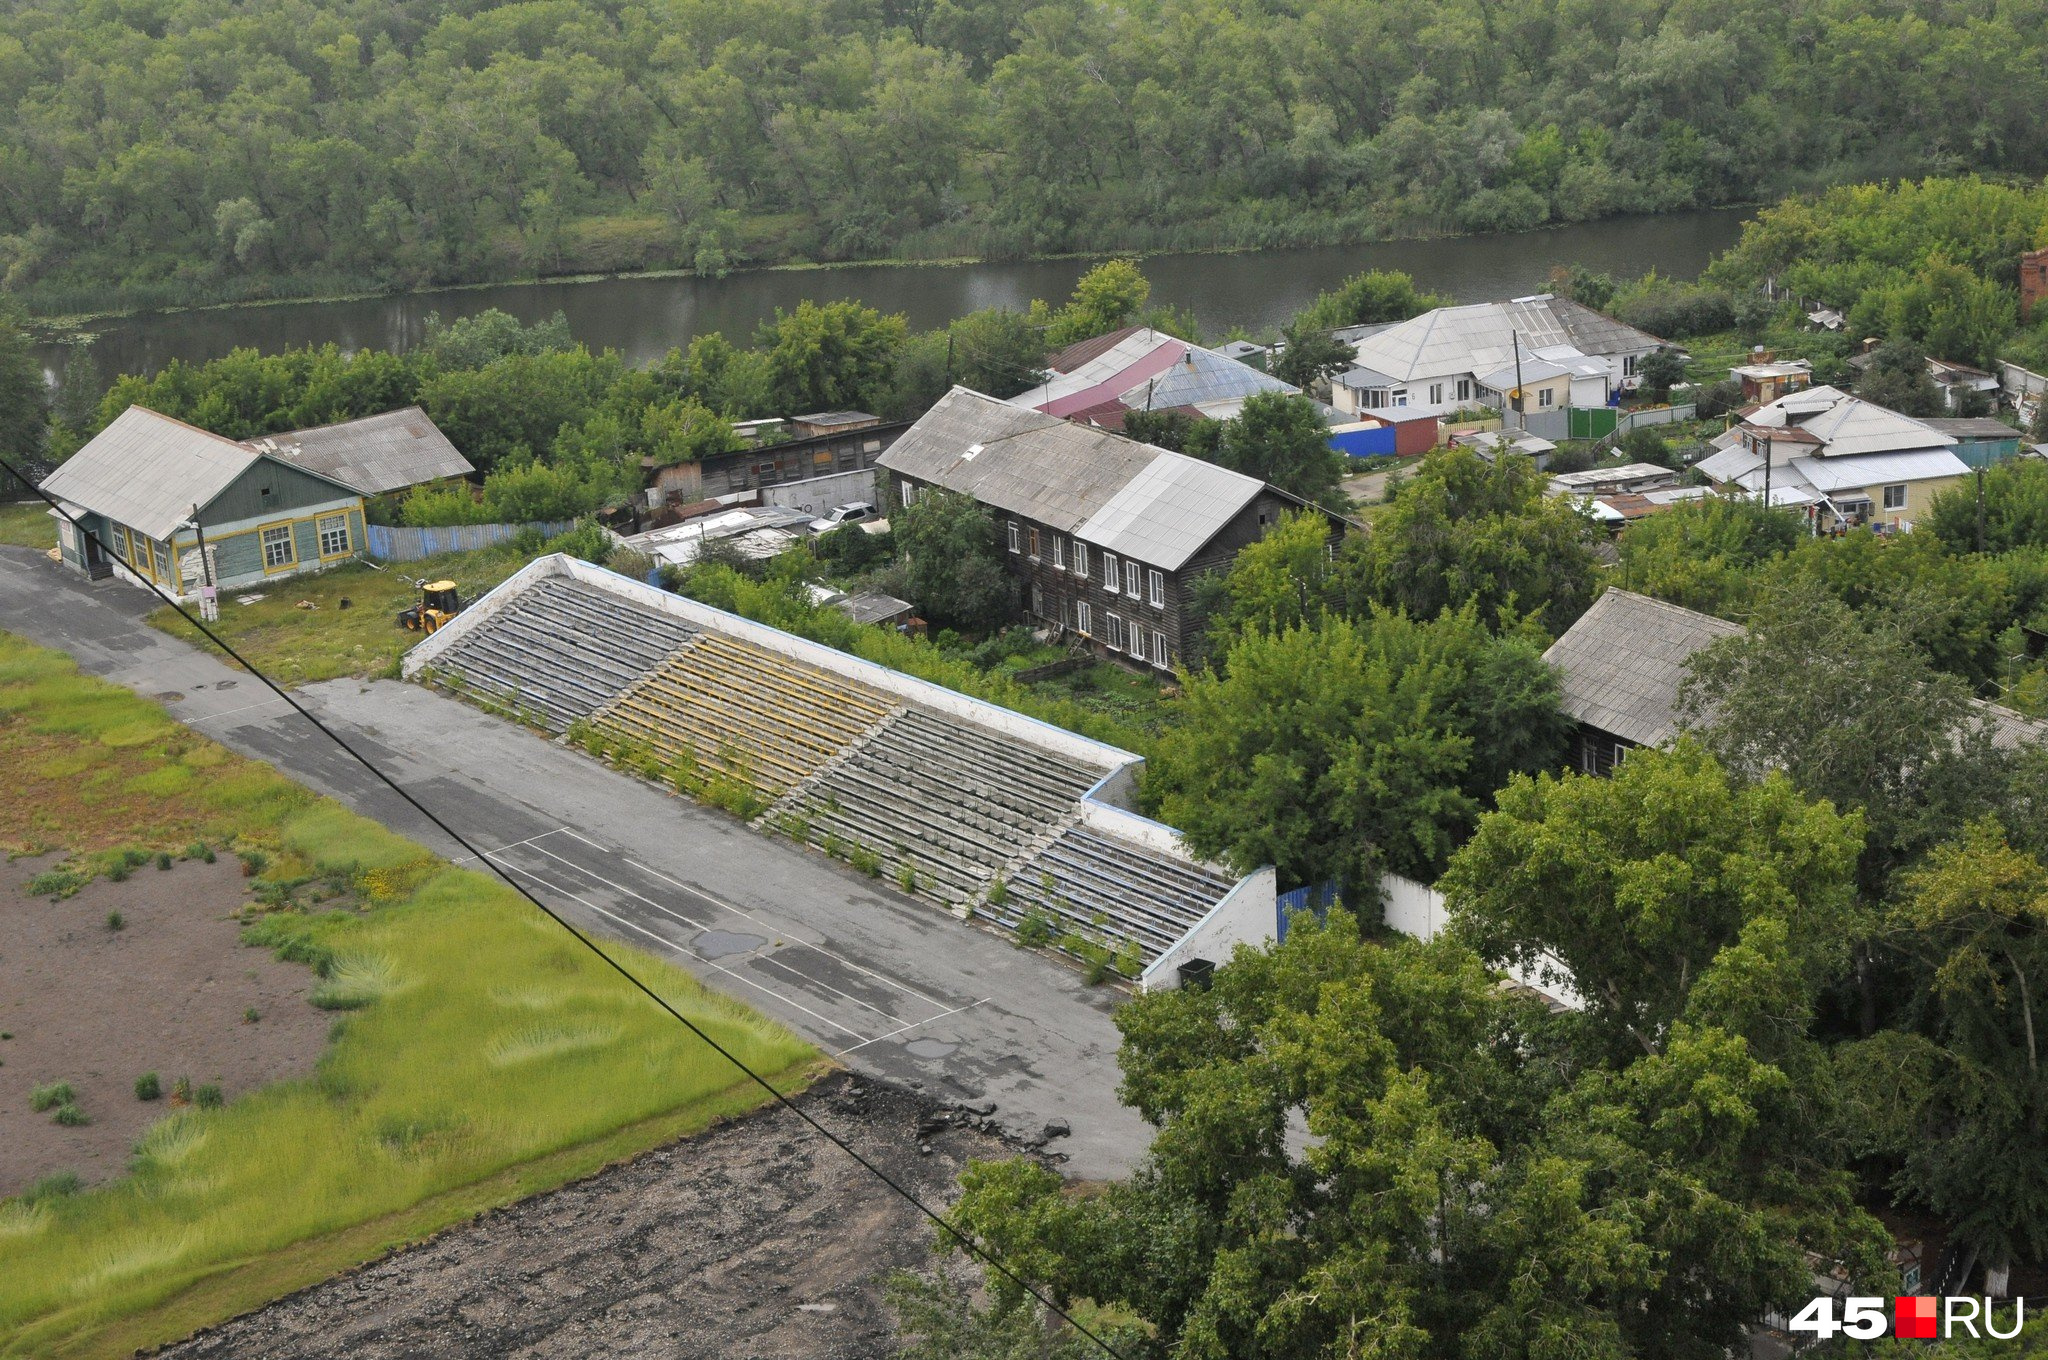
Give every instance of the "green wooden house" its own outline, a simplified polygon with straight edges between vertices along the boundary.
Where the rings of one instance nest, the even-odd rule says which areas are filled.
[[[58,516],[59,548],[65,563],[96,578],[120,572],[154,583],[180,598],[194,596],[203,585],[240,590],[347,561],[364,545],[363,494],[339,479],[299,466],[277,453],[220,436],[138,406],[131,406],[41,483],[43,491],[62,504],[70,520]]]

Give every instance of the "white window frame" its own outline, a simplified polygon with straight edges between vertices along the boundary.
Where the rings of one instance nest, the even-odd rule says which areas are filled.
[[[1907,484],[1893,484],[1882,487],[1882,506],[1885,511],[1902,510],[1907,507],[1908,489]],[[1896,501],[1893,497],[1896,492]]]
[[[1039,530],[1035,527],[1031,527],[1026,530],[1027,538],[1027,554],[1031,561],[1039,561],[1041,543]]]
[[[1112,650],[1124,650],[1124,620],[1120,614],[1110,611],[1105,611],[1105,643]]]
[[[1065,539],[1061,536],[1056,534],[1051,536],[1051,554],[1052,566],[1057,570],[1064,570],[1066,565],[1065,556]]]
[[[1405,388],[1393,389],[1391,405],[1396,408],[1406,408],[1409,404],[1409,391]]]
[[[1103,552],[1103,583],[1108,593],[1114,595],[1119,592],[1121,579],[1118,556],[1111,552]]]
[[[1150,569],[1148,573],[1149,601],[1154,608],[1163,608],[1165,603],[1164,573],[1157,569]]]
[[[899,484],[899,492],[902,505],[907,508],[914,503],[914,485],[908,481],[904,481]]]
[[[341,512],[336,514],[320,516],[316,521],[316,534],[319,553],[323,560],[346,556],[353,550],[348,513]],[[338,535],[338,546],[330,546],[330,539]]]
[[[1092,611],[1090,603],[1086,600],[1076,601],[1076,629],[1082,634],[1092,636]]]
[[[1165,633],[1161,630],[1154,629],[1152,633],[1152,660],[1154,665],[1164,668],[1169,667],[1171,663]]]
[[[286,570],[297,565],[294,525],[288,523],[280,525],[269,525],[259,529],[259,543],[264,569],[267,573]],[[287,553],[282,560],[273,560],[272,548],[281,545]],[[274,541],[272,536],[280,533],[284,536]]]
[[[1623,362],[1623,377],[1629,377],[1635,376],[1640,356],[1633,354],[1625,356]]]
[[[1072,569],[1077,576],[1085,577],[1089,576],[1088,548],[1085,543],[1077,539],[1074,543]]]
[[[1456,383],[1457,400],[1461,402],[1470,400],[1472,395],[1472,380],[1468,378],[1461,378]]]
[[[1442,404],[1444,387],[1443,383],[1434,383],[1429,386],[1429,404],[1433,406]]]
[[[1142,598],[1143,583],[1142,585],[1143,567],[1135,561],[1125,560],[1123,571],[1124,594],[1134,601]]]
[[[1007,522],[1007,541],[1008,551],[1013,554],[1019,554],[1021,550],[1021,533],[1019,524],[1015,520]]]
[[[1127,650],[1133,658],[1141,661],[1145,659],[1145,630],[1134,623],[1127,628]]]
[[[1552,407],[1554,399],[1554,390],[1548,386],[1538,388],[1537,395],[1539,409]]]

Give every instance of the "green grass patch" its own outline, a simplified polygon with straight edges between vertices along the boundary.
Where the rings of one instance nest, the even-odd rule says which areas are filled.
[[[44,504],[38,501],[0,505],[0,544],[46,550],[57,546],[57,537],[55,523]]]
[[[272,911],[245,938],[319,971],[318,993],[348,1009],[313,1077],[221,1100],[218,1088],[171,1082],[173,1113],[142,1138],[130,1175],[98,1188],[0,1201],[0,1357],[114,1355],[164,1343],[463,1219],[760,1104],[760,1092],[496,880],[431,861],[424,851],[248,762],[231,757],[215,764],[215,779],[233,787],[156,801],[159,825],[144,816],[126,828],[129,841],[188,844],[183,807],[209,801],[210,843],[266,847],[276,873],[385,877],[401,894],[364,910]],[[639,978],[783,1089],[796,1089],[818,1070],[816,1051],[769,1020],[703,988],[684,971],[620,945],[607,947]],[[114,726],[142,722],[154,707],[0,633],[0,750],[39,719],[20,691],[32,689]],[[95,743],[89,749],[109,768],[126,770],[139,752]],[[30,775],[24,797],[43,789]]]
[[[471,602],[523,565],[526,559],[508,544],[472,552],[446,555],[378,569],[361,562],[274,582],[244,593],[260,593],[263,598],[249,605],[238,604],[234,593],[223,592],[215,632],[252,663],[287,687],[347,676],[371,676],[386,672],[421,636],[396,627],[396,614],[415,601],[412,578],[455,579],[465,602]],[[212,652],[212,646],[174,610],[164,606],[148,616],[154,626]],[[315,608],[298,609],[300,601],[310,602]]]

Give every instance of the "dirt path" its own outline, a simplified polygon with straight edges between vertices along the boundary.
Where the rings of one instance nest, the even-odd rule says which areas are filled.
[[[619,1357],[716,1357],[720,1360],[849,1360],[890,1354],[893,1321],[880,1296],[880,1282],[892,1269],[930,1264],[927,1220],[779,1106],[663,1148],[581,1182],[500,1210],[159,1353],[185,1360],[251,1356],[383,1360],[428,1355],[478,1360]],[[964,1112],[943,1110],[916,1093],[842,1073],[799,1097],[809,1112],[922,1197],[944,1202],[967,1158],[1005,1156],[1009,1149]]]
[[[42,1177],[70,1171],[89,1184],[124,1173],[132,1146],[149,1126],[169,1113],[177,1079],[218,1087],[229,1101],[272,1082],[312,1074],[334,1017],[307,1004],[316,980],[311,970],[241,944],[235,914],[248,889],[234,857],[223,854],[216,863],[177,862],[168,871],[145,865],[121,883],[100,878],[64,901],[27,895],[25,886],[36,873],[61,861],[62,855],[0,864],[0,1036],[0,1128],[0,1197],[15,1194]],[[56,1082],[69,1083],[89,1123],[69,1128],[30,1108],[31,1091]],[[134,1083],[145,1072],[159,1073],[162,1099],[139,1101]],[[121,929],[107,925],[113,912],[121,914]]]

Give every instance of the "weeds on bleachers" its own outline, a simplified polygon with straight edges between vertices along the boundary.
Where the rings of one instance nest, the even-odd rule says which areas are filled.
[[[856,846],[850,852],[848,861],[853,868],[872,878],[878,878],[882,870],[882,858],[878,853],[865,847]]]

